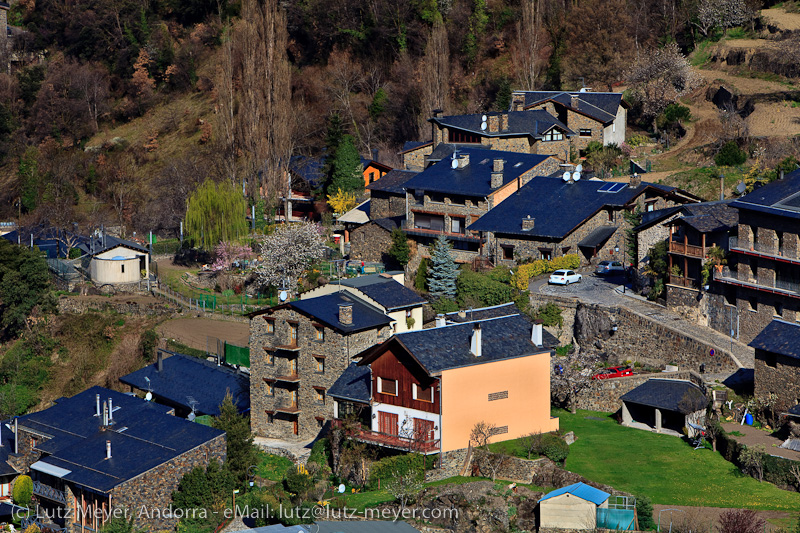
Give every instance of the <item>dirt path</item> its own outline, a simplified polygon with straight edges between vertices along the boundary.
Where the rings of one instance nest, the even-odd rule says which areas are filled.
[[[192,348],[204,350],[209,349],[214,350],[216,346],[211,338],[216,338],[238,346],[249,346],[249,323],[199,318],[179,318],[167,321],[158,326],[157,330],[162,337],[173,339]]]
[[[782,439],[772,436],[772,432],[745,425],[741,425],[735,422],[725,422],[722,425],[726,432],[731,432],[735,431],[743,434],[743,436],[732,436],[736,441],[747,446],[762,445],[765,447],[767,453],[773,455],[786,458],[791,460],[800,461],[800,452],[777,447],[784,441]]]
[[[719,530],[718,521],[720,515],[730,509],[713,507],[700,507],[665,505],[653,505],[653,519],[658,524],[660,514],[661,526],[661,531],[671,531],[670,523],[680,531],[710,532],[715,530]],[[768,521],[766,531],[777,531],[782,528],[793,526],[797,519],[797,513],[778,511],[756,511],[758,516]]]
[[[770,24],[774,25],[783,30],[796,30],[800,29],[800,13],[791,13],[782,8],[761,9],[761,14],[768,22]]]

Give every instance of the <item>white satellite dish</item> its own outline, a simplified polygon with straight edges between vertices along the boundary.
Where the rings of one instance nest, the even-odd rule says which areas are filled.
[[[578,164],[576,168],[575,167],[575,171],[579,173],[582,172],[583,169],[582,164]]]
[[[571,176],[570,172],[566,171],[568,172],[564,172],[562,179],[566,182],[570,180]]]
[[[575,171],[572,176],[574,181],[578,181],[581,179],[581,175],[580,171]]]
[[[145,401],[152,401],[152,398],[153,396],[151,392],[147,392],[145,396]]]
[[[281,302],[286,301],[287,297],[288,299],[288,295],[287,291],[283,290],[282,290],[279,295],[279,298]]]
[[[486,122],[488,119],[487,115],[483,114],[485,115],[482,115],[482,122]]]
[[[458,161],[457,159],[453,159],[451,163],[451,168],[453,169],[457,169],[458,167]]]
[[[340,493],[344,493],[346,489],[346,488],[344,484],[340,484],[338,488],[338,492]]]
[[[482,131],[485,131],[487,128],[487,122],[483,121],[485,122],[482,122],[480,127]]]
[[[187,418],[190,421],[194,421],[196,418],[196,416],[194,412],[190,412]]]

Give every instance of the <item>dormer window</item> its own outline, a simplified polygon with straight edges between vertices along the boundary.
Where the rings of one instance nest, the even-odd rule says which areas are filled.
[[[554,128],[545,133],[542,140],[546,142],[555,141],[559,141],[563,140],[563,133],[560,131]]]

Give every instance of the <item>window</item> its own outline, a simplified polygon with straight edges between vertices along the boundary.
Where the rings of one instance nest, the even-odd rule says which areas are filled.
[[[274,383],[270,381],[265,381],[265,394],[268,396],[274,396]]]
[[[552,250],[550,249],[543,248],[539,248],[541,259],[548,260],[552,260]]]
[[[415,228],[422,229],[428,229],[436,231],[444,231],[444,216],[436,216],[414,213],[414,222]]]
[[[592,134],[591,129],[580,129],[579,132],[579,136],[582,137],[591,137]]]
[[[316,356],[314,357],[315,361],[315,368],[316,372],[320,373],[324,373],[325,365],[325,358],[323,357]]]
[[[417,384],[413,384],[413,399],[426,402],[433,402],[433,387],[423,388]]]
[[[466,203],[466,198],[462,196],[455,195],[450,197],[450,202],[451,204],[460,205],[465,205]]]
[[[433,203],[443,203],[445,202],[445,198],[443,194],[439,193],[434,193],[432,192],[428,194],[429,198],[429,201]]]
[[[325,418],[323,417],[315,417],[315,419],[317,423],[319,428],[321,428],[324,426],[325,422]]]
[[[266,356],[266,364],[270,365],[274,365],[274,353],[270,351],[265,348]]]
[[[297,334],[298,324],[296,323],[289,323],[290,332],[289,343],[292,347],[297,345]]]
[[[774,315],[779,317],[783,317],[783,306],[780,302],[776,302],[774,306],[775,312],[774,310]]]
[[[563,133],[560,131],[555,129],[551,129],[543,135],[543,141],[547,142],[552,141],[559,141],[563,140]]]
[[[319,325],[315,325],[315,340],[321,342],[324,340],[324,327]]]
[[[125,271],[125,266],[123,263],[121,266],[121,272],[124,273]]]
[[[614,220],[614,213],[612,209],[608,209],[607,211],[608,219],[609,222],[613,222]]]
[[[464,218],[451,218],[451,232],[456,233],[463,234],[465,229]]]
[[[314,388],[315,392],[315,397],[317,402],[323,404],[325,403],[325,389],[316,387]]]
[[[369,183],[373,183],[375,180],[375,173],[374,171],[369,173]]]
[[[512,245],[501,245],[502,255],[503,259],[506,260],[513,260],[514,258],[514,246]]]
[[[494,401],[508,398],[508,392],[507,390],[505,391],[497,392],[488,394],[488,401]]]
[[[647,204],[646,205],[646,210],[647,212],[651,212],[655,210],[654,209],[655,204],[653,203],[649,203]]]
[[[273,318],[265,318],[266,324],[266,333],[271,335],[274,334],[275,330],[275,319]]]
[[[397,396],[397,380],[381,378],[379,376],[378,381],[378,392],[389,395]]]
[[[449,143],[474,143],[479,144],[481,141],[481,137],[475,134],[467,132],[450,129],[448,131]]]
[[[614,123],[612,123],[612,132],[616,132],[616,124]]]

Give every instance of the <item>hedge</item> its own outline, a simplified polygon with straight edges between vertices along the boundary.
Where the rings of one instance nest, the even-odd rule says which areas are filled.
[[[542,259],[518,266],[514,273],[513,282],[516,287],[521,290],[527,290],[530,278],[561,269],[577,269],[580,265],[580,257],[576,254],[569,254],[567,255],[558,257],[552,260],[546,260]]]
[[[465,299],[470,298],[480,301],[485,306],[493,306],[503,304],[513,300],[515,292],[511,286],[503,283],[494,279],[489,276],[478,273],[468,269],[463,269],[456,280],[457,296],[458,303],[463,307],[465,306]]]
[[[785,458],[777,457],[766,453],[762,454],[763,470],[763,480],[778,486],[790,486],[796,483],[795,479],[791,472],[791,467],[797,463]],[[717,440],[717,449],[724,458],[741,469],[742,465],[739,459],[741,452],[745,447],[727,434],[721,434]]]
[[[370,468],[369,481],[370,487],[376,487],[379,480],[386,480],[396,476],[401,476],[414,471],[418,472],[420,476],[424,476],[424,455],[413,453],[408,454],[393,456],[384,458],[371,464]]]

